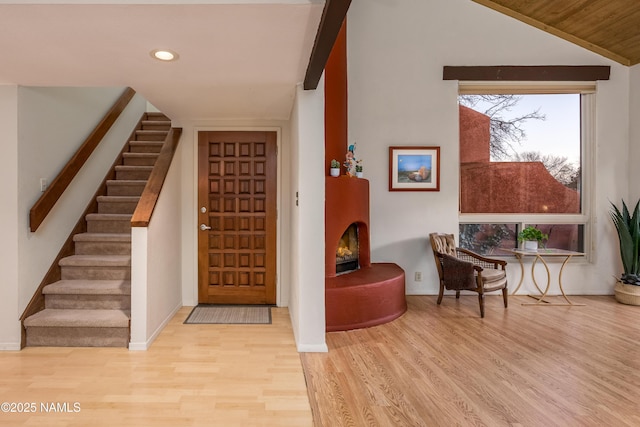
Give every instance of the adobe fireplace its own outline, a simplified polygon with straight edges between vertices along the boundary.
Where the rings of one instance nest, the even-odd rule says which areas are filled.
[[[325,184],[325,310],[327,331],[340,331],[373,326],[388,322],[402,315],[406,310],[404,271],[397,264],[387,263],[370,263],[369,207],[369,181],[365,179],[341,176],[339,177],[326,177]]]

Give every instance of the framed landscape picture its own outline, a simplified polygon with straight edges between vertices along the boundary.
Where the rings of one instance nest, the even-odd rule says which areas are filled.
[[[439,191],[440,187],[440,172],[439,168],[440,158],[440,147],[410,146],[391,146],[389,149],[389,191]]]

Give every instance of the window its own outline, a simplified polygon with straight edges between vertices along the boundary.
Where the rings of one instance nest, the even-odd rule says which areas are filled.
[[[571,85],[567,83],[530,85],[461,82],[459,88],[460,138],[460,245],[483,254],[500,255],[517,246],[517,233],[525,227],[533,224],[549,236],[547,247],[586,252],[589,229],[589,192],[593,171],[590,165],[593,128],[595,85]]]

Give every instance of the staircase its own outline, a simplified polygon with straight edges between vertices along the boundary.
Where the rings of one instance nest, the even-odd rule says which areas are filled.
[[[123,152],[121,165],[115,165],[115,179],[106,181],[106,194],[97,197],[98,212],[86,215],[86,232],[74,236],[74,255],[60,259],[61,280],[43,287],[45,309],[25,319],[26,346],[103,347],[127,347],[130,339],[131,277],[131,218],[171,126],[170,120],[161,113],[146,113],[140,122],[127,151]]]

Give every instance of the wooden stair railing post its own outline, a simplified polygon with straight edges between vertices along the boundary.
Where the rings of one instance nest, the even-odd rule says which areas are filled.
[[[127,88],[102,119],[68,162],[33,206],[30,211],[30,228],[31,232],[35,232],[87,160],[132,99],[136,92],[132,88]]]

